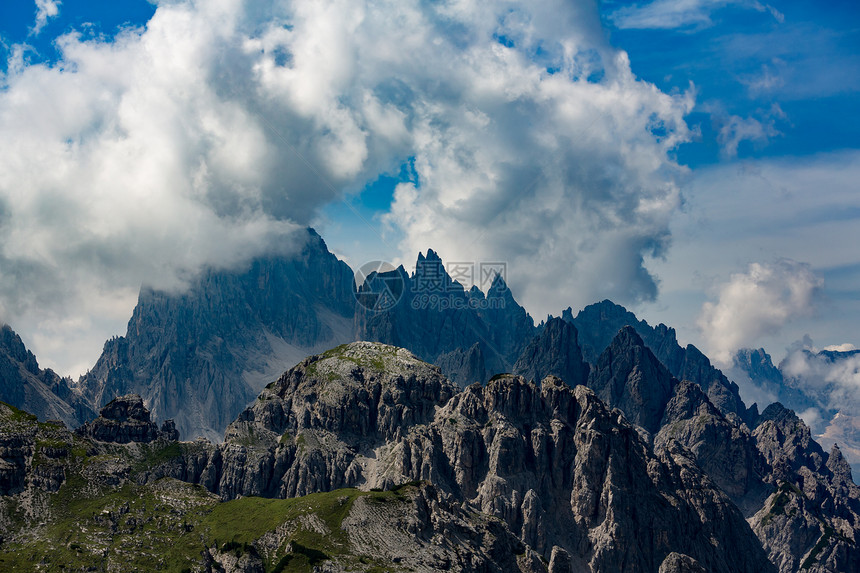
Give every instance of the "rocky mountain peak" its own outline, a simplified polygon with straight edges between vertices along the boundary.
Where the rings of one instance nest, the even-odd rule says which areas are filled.
[[[833,444],[831,449],[827,458],[826,466],[834,476],[834,481],[844,484],[854,483],[850,464],[846,460],[837,444]]]
[[[742,348],[737,351],[734,359],[735,365],[741,365],[753,381],[766,380],[774,380],[781,379],[782,375],[773,363],[770,355],[762,348],[755,349],[747,348]]]
[[[427,261],[434,262],[432,261],[441,262],[440,256],[432,249],[428,249],[427,252],[426,257],[422,256],[419,252],[419,261]]]
[[[99,361],[79,383],[96,407],[101,407],[114,397],[131,392],[142,395],[156,420],[174,419],[182,435],[189,438],[200,436],[219,441],[227,425],[256,397],[263,386],[308,355],[353,339],[354,298],[352,269],[329,252],[323,240],[311,229],[297,233],[291,250],[272,253],[253,259],[241,268],[206,270],[179,294],[142,288],[125,336],[108,343]]]
[[[558,376],[572,386],[587,383],[589,367],[582,357],[582,352],[578,342],[578,334],[574,325],[559,318],[551,318],[544,326],[542,330],[526,347],[514,365],[513,372],[537,383],[548,375]]]
[[[129,394],[123,396],[117,397],[100,410],[100,415],[103,419],[119,422],[135,421],[142,422],[150,422],[150,413],[146,408],[142,398],[136,394]]]
[[[699,386],[689,381],[681,381],[676,388],[673,396],[666,408],[662,425],[670,424],[677,420],[682,420],[692,418],[698,415],[719,415],[719,411],[712,405]]]
[[[463,386],[475,381],[477,376],[491,375],[495,373],[509,371],[525,346],[536,333],[534,322],[522,306],[517,303],[509,289],[498,281],[484,293],[475,286],[466,291],[463,285],[453,280],[446,267],[433,251],[420,255],[413,275],[401,272],[397,303],[381,309],[368,305],[357,305],[355,321],[355,338],[362,340],[371,340],[408,348],[420,358],[443,366],[446,374],[455,382]],[[360,297],[384,285],[365,283],[359,293]],[[480,342],[480,349],[473,348]]]
[[[598,359],[588,378],[588,385],[604,402],[623,411],[630,421],[651,433],[656,433],[659,429],[666,405],[671,398],[676,381],[671,374],[645,345],[638,333],[630,325],[622,328]]]
[[[755,424],[756,428],[766,422],[773,422],[777,425],[784,425],[787,423],[795,423],[800,420],[793,411],[787,408],[782,404],[778,402],[774,402],[767,407],[760,415]]]
[[[777,402],[768,406],[760,416],[754,432],[758,447],[774,470],[776,476],[787,480],[803,467],[815,473],[826,471],[826,455],[820,445],[814,441],[809,427],[794,412]]]
[[[7,325],[0,325],[0,399],[16,407],[25,408],[43,420],[60,420],[70,427],[76,427],[82,422],[94,416],[94,411],[73,385],[70,379],[61,377],[50,369],[41,370],[35,356],[25,346],[20,336]]]
[[[682,381],[675,386],[673,397],[666,406],[661,424],[661,428],[654,440],[655,447],[663,447],[674,440],[682,444],[695,456],[698,464],[705,472],[735,503],[747,517],[756,512],[770,492],[770,488],[764,483],[763,478],[767,471],[765,462],[746,426],[734,424],[715,407],[698,385],[689,381]]]
[[[439,368],[419,359],[407,350],[379,343],[361,341],[343,345],[303,361],[265,389],[260,396],[227,430],[226,441],[235,443],[261,433],[276,438],[287,432],[297,433],[306,430],[323,431],[349,436],[354,444],[372,444],[399,436],[407,425],[426,422],[432,418],[436,406],[448,400],[456,390],[443,376]]]
[[[5,352],[12,359],[20,363],[28,372],[38,375],[40,371],[36,357],[25,346],[20,336],[16,333],[8,325],[4,324],[0,328],[0,351]]]

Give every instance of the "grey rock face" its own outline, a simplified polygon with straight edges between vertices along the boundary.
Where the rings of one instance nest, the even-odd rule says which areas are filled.
[[[574,573],[572,562],[570,554],[559,546],[554,546],[552,550],[548,569],[550,573]]]
[[[812,438],[808,427],[790,410],[777,403],[770,406],[764,411],[754,432],[758,447],[772,469],[768,479],[775,490],[750,522],[773,562],[777,564],[781,572],[804,570],[817,571],[852,571],[860,569],[860,550],[857,545],[860,528],[860,489],[849,479],[850,471],[837,448],[827,455]]]
[[[599,358],[589,378],[589,385],[607,405],[619,408],[631,422],[640,426],[648,433],[656,449],[668,447],[671,442],[676,441],[688,449],[700,467],[742,511],[745,516],[750,516],[759,510],[772,489],[763,480],[769,469],[748,428],[735,419],[730,420],[711,402],[699,385],[689,381],[678,382],[659,362],[631,326],[622,329]]]
[[[461,386],[475,382],[485,382],[489,377],[486,370],[486,360],[481,342],[475,342],[472,347],[465,351],[461,348],[439,355],[434,362],[450,380],[458,382]]]
[[[733,501],[747,517],[759,510],[772,489],[763,481],[769,470],[763,457],[757,448],[753,437],[745,425],[738,425],[728,420],[708,399],[699,386],[686,380],[675,387],[674,395],[665,408],[660,430],[654,438],[655,447],[664,447],[674,439],[689,449],[702,469]]]
[[[850,468],[837,448],[827,456],[812,438],[809,430],[794,413],[777,404],[771,406],[759,417],[755,431],[751,433],[745,424],[715,407],[700,386],[688,381],[679,382],[653,366],[655,358],[628,326],[613,341],[601,357],[588,382],[611,406],[620,407],[629,419],[652,433],[655,450],[659,452],[680,447],[734,503],[749,520],[773,561],[783,572],[796,571],[804,565],[830,571],[852,570],[857,564],[857,552],[852,544],[860,524],[857,514],[857,488],[850,479]],[[664,401],[666,387],[673,387],[671,400]],[[662,405],[662,417],[658,423],[653,420]]]
[[[100,408],[115,397],[132,392],[143,396],[157,422],[172,418],[183,437],[205,436],[219,441],[227,425],[254,399],[265,384],[315,349],[327,348],[352,339],[351,327],[354,307],[352,270],[328,251],[320,236],[309,229],[296,256],[273,256],[255,260],[246,268],[232,271],[210,270],[201,275],[184,294],[178,295],[143,289],[125,335],[107,342],[100,360],[80,382],[88,398]]]
[[[385,504],[373,503],[361,498],[356,501],[342,526],[353,545],[397,565],[399,570],[412,571],[469,571],[543,573],[547,570],[534,551],[519,540],[501,520],[464,509],[456,499],[428,483],[419,486],[404,488],[412,500],[407,504]]]
[[[550,375],[560,378],[572,386],[587,383],[589,367],[582,357],[582,351],[578,343],[578,336],[575,326],[559,318],[551,318],[540,333],[528,344],[513,367],[513,373],[533,381],[537,382]]]
[[[0,403],[0,495],[5,496],[25,495],[35,490],[42,492],[56,492],[65,480],[63,462],[70,454],[73,435],[61,422],[37,422],[36,416],[17,409],[4,403]]]
[[[95,416],[94,410],[69,379],[63,378],[49,369],[41,370],[35,356],[26,348],[18,335],[8,325],[0,325],[0,400],[34,414],[41,420],[61,420],[70,427],[75,427]]]
[[[706,573],[706,570],[695,560],[688,556],[673,552],[669,554],[660,566],[658,573]]]

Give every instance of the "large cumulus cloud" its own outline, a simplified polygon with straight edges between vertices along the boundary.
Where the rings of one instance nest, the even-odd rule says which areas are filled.
[[[25,50],[14,50],[0,95],[0,316],[49,349],[78,336],[92,343],[126,317],[140,282],[175,289],[204,265],[233,265],[276,245],[289,249],[291,230],[312,221],[319,207],[411,161],[416,180],[399,185],[387,222],[400,232],[404,257],[431,246],[449,260],[509,262],[509,280],[535,312],[542,313],[607,295],[625,303],[655,297],[656,281],[644,266],[645,257],[662,255],[668,243],[668,220],[680,202],[676,179],[681,172],[668,153],[689,135],[682,116],[692,107],[692,93],[667,95],[634,77],[625,54],[606,44],[594,2],[377,2],[333,1],[251,2],[214,0],[162,2],[144,29],[128,30],[111,42],[70,34],[58,40],[63,58],[55,65],[28,65]]]
[[[823,281],[807,264],[785,259],[770,263],[751,263],[745,272],[733,273],[729,280],[716,288],[717,301],[704,303],[698,322],[711,357],[720,364],[730,365],[735,351],[744,346],[753,346],[761,336],[776,332],[793,319],[810,314],[813,310],[817,295],[823,285]]]

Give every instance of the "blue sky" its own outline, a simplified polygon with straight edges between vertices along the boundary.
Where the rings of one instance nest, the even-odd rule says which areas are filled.
[[[0,6],[0,23],[3,42],[2,49],[3,68],[5,69],[12,45],[29,45],[33,51],[26,56],[33,62],[54,63],[60,58],[53,41],[59,36],[71,32],[75,32],[91,37],[113,38],[120,28],[145,25],[155,12],[155,6],[146,0],[128,0],[121,2],[112,2],[108,0],[65,0],[61,3],[56,1],[57,16],[45,16],[45,23],[36,31],[37,17],[40,11],[36,3],[27,1],[5,2]]]
[[[740,142],[737,152],[737,159],[803,155],[857,147],[860,121],[854,111],[860,86],[860,38],[858,14],[860,10],[854,2],[828,2],[825,9],[818,3],[794,1],[757,7],[751,2],[700,2],[702,9],[674,22],[670,16],[665,17],[666,28],[644,28],[647,22],[626,21],[617,15],[624,9],[622,3],[603,3],[603,18],[613,44],[628,51],[635,73],[663,90],[684,89],[692,81],[697,89],[697,107],[687,120],[701,129],[702,139],[680,147],[679,160],[692,168],[724,161],[718,141],[718,125],[730,116],[753,119],[774,129],[774,135]],[[712,11],[706,7],[725,5]]]
[[[725,358],[739,346],[764,346],[779,358],[787,345],[809,333],[818,346],[860,342],[855,323],[860,307],[860,163],[860,122],[856,112],[860,82],[860,9],[852,2],[773,1],[656,0],[652,2],[435,3],[401,2],[380,10],[362,2],[182,2],[40,0],[0,4],[0,173],[0,317],[21,333],[43,363],[74,374],[93,364],[105,337],[123,332],[140,282],[176,289],[202,265],[233,265],[269,247],[297,225],[315,225],[333,250],[355,267],[374,259],[413,264],[417,251],[432,248],[451,261],[507,260],[514,292],[537,319],[608,296],[653,322],[665,322],[713,356]]]

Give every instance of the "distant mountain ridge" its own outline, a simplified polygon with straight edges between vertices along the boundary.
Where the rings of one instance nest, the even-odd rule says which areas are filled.
[[[57,404],[43,413],[61,419],[73,428],[93,418],[96,411],[116,397],[133,392],[142,396],[157,422],[173,418],[182,437],[202,436],[219,442],[226,427],[266,384],[306,356],[354,340],[364,339],[406,346],[423,359],[440,364],[447,375],[461,385],[484,380],[498,372],[511,370],[524,347],[538,331],[528,313],[517,303],[501,277],[496,277],[486,295],[475,287],[468,291],[452,280],[439,257],[431,250],[419,255],[415,271],[410,277],[402,267],[394,271],[403,281],[402,301],[383,313],[357,304],[352,270],[331,253],[318,233],[308,228],[302,249],[296,255],[260,257],[239,270],[206,270],[183,293],[175,294],[142,288],[125,335],[108,339],[97,363],[75,385],[70,379],[54,385],[65,388],[48,397]],[[6,375],[8,393],[0,385],[0,400],[43,414],[36,403],[14,393],[21,383]],[[414,304],[431,292],[439,298],[430,303]],[[64,402],[64,395],[75,401],[76,406]]]
[[[619,331],[626,326],[630,326],[672,375],[681,380],[689,380],[701,386],[709,398],[723,413],[751,424],[758,417],[758,410],[753,406],[748,409],[741,398],[738,386],[712,365],[707,357],[693,345],[682,347],[678,344],[675,330],[663,324],[652,327],[623,307],[607,300],[584,307],[574,318],[570,308],[563,313],[563,318],[576,326],[585,359],[593,364]]]
[[[537,333],[533,320],[514,298],[503,277],[496,276],[486,294],[476,287],[467,290],[452,279],[439,256],[429,249],[427,255],[419,254],[414,273],[410,276],[402,266],[391,272],[399,275],[403,288],[399,303],[382,312],[359,305],[356,310],[356,339],[381,342],[407,348],[423,359],[442,365],[444,372],[461,385],[486,381],[485,376],[510,371],[523,349]],[[377,277],[372,275],[359,291],[360,297]]]
[[[734,358],[733,371],[737,376],[746,376],[751,385],[791,409],[802,414],[809,420],[813,432],[818,440],[828,446],[839,443],[845,456],[856,472],[860,472],[860,398],[857,394],[855,381],[860,363],[860,350],[843,351],[799,349],[793,351],[775,367],[771,357],[764,349],[739,349]]]
[[[20,337],[7,325],[0,325],[0,399],[16,406],[25,407],[43,420],[60,420],[70,427],[74,427],[96,415],[88,400],[77,390],[71,379],[62,377],[49,369],[41,370],[35,356],[25,347]]]

